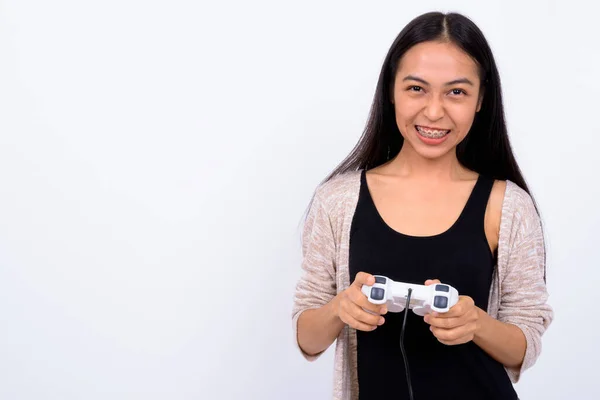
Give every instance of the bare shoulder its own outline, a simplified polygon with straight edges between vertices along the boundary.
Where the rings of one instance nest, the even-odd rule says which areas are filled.
[[[502,180],[496,180],[493,185],[490,195],[485,215],[485,229],[489,244],[493,253],[497,249],[499,238],[503,205],[507,186],[507,182]]]
[[[494,210],[501,212],[503,204],[507,186],[507,182],[503,180],[496,180],[493,185],[492,190],[490,195],[489,204]]]

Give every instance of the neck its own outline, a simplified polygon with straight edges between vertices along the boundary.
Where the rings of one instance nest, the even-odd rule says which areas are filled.
[[[405,142],[400,152],[389,164],[389,170],[393,173],[408,178],[433,182],[454,181],[472,178],[472,173],[467,169],[461,165],[456,156],[455,150],[451,151],[444,156],[434,159],[429,159],[422,156],[415,152],[413,148]]]

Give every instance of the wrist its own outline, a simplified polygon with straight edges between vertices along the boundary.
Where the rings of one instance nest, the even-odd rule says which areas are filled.
[[[476,323],[476,326],[474,334],[474,341],[476,341],[481,338],[483,333],[485,332],[485,328],[490,317],[485,311],[478,307],[476,307],[476,311],[478,315]]]
[[[340,299],[339,298],[339,294],[338,294],[327,304],[328,312],[331,318],[337,321],[341,321],[339,314],[339,303]]]

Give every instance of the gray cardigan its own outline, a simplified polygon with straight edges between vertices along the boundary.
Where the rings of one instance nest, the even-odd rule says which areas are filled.
[[[541,337],[551,323],[554,316],[552,308],[547,304],[548,294],[545,282],[545,266],[544,241],[540,221],[530,196],[513,182],[508,181],[503,202],[498,248],[498,257],[489,296],[488,314],[500,321],[518,326],[525,334],[527,346],[524,361],[519,369],[506,368],[513,384],[519,380],[522,372],[534,365],[541,351]],[[297,345],[297,325],[300,314],[307,309],[319,308],[329,302],[334,296],[347,288],[351,282],[348,266],[349,252],[349,233],[359,195],[361,171],[353,171],[338,176],[318,187],[303,228],[302,239],[302,276],[296,285],[292,315],[293,333]],[[335,341],[333,400],[358,400],[358,390],[356,348],[356,331],[345,325]],[[314,356],[307,355],[297,346],[303,356],[310,361],[316,360],[322,353]]]

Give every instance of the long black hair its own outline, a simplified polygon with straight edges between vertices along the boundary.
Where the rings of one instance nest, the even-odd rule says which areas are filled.
[[[363,169],[368,170],[383,164],[399,153],[404,140],[396,124],[394,107],[391,100],[398,65],[404,54],[412,47],[422,42],[435,41],[449,42],[455,44],[473,58],[478,65],[483,99],[480,110],[476,115],[470,130],[462,142],[457,145],[456,153],[458,160],[464,167],[491,178],[502,180],[510,180],[529,194],[539,215],[539,209],[530,191],[514,156],[507,132],[502,96],[501,82],[492,51],[482,32],[472,20],[458,13],[429,12],[417,17],[407,24],[393,42],[383,63],[378,81],[367,124],[359,141],[349,155],[325,179],[322,184],[336,176],[348,172]],[[544,281],[546,278],[546,269],[544,264]]]
[[[464,140],[457,147],[456,152],[458,160],[464,167],[491,178],[502,180],[511,180],[532,196],[513,154],[506,127],[500,78],[491,49],[481,30],[467,17],[457,13],[430,12],[414,18],[399,34],[391,46],[383,63],[367,123],[361,138],[349,155],[325,179],[323,183],[340,174],[350,171],[373,168],[383,164],[398,154],[402,146],[404,140],[396,124],[394,107],[391,101],[391,96],[399,61],[410,48],[420,43],[430,41],[444,41],[453,43],[472,57],[478,63],[483,98],[481,109],[476,115],[471,128]]]

